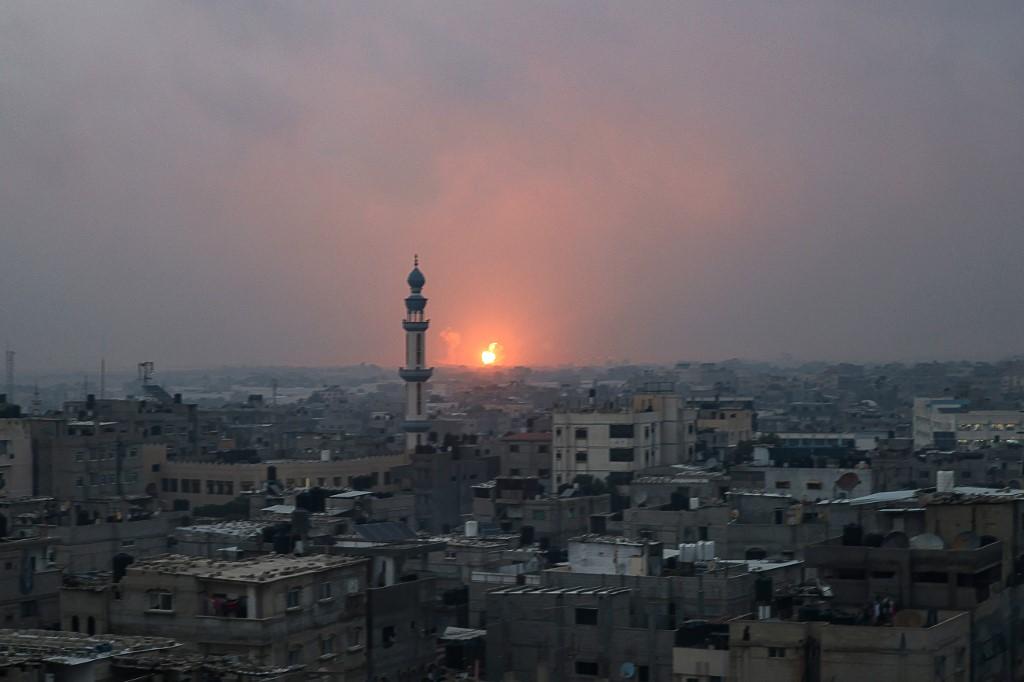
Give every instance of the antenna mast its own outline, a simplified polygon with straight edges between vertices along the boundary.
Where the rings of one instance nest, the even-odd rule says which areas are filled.
[[[5,388],[7,396],[7,402],[12,405],[15,401],[14,391],[15,389],[15,351],[8,348],[5,354],[6,383]]]

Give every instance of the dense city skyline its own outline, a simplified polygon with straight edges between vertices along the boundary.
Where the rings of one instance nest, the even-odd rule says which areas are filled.
[[[548,6],[435,3],[330,5],[141,3],[69,4],[14,2],[0,10],[4,121],[0,131],[0,202],[4,207],[0,294],[4,333],[23,369],[94,367],[102,355],[121,368],[150,358],[164,367],[252,364],[280,365],[399,364],[402,280],[416,251],[431,282],[431,362],[477,364],[488,343],[500,342],[506,363],[538,365],[781,357],[861,360],[1004,357],[1019,353],[1024,317],[1017,279],[1024,210],[1024,91],[1019,87],[1024,61],[1024,11],[1014,2],[981,7],[919,2],[883,8],[845,4],[653,3],[643,8],[566,2]]]

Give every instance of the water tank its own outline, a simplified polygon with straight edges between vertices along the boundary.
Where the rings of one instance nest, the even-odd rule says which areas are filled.
[[[773,582],[770,577],[763,575],[759,575],[755,580],[754,588],[756,602],[760,604],[770,604],[773,599]]]
[[[694,510],[698,509],[700,505],[700,497],[689,497],[689,509]]]
[[[948,493],[953,492],[955,483],[954,476],[954,472],[949,470],[941,470],[937,472],[937,492],[944,493]]]
[[[713,558],[708,555],[707,545],[707,541],[699,541],[696,543],[697,559],[699,561],[707,561]]]
[[[707,560],[712,560],[716,558],[716,552],[715,541],[706,541],[705,544],[707,556]]]
[[[331,451],[328,449],[324,449],[320,451],[320,458],[322,462],[327,462],[331,461]]]
[[[469,520],[465,522],[464,533],[465,531],[465,537],[477,537],[479,533],[478,522],[475,520]]]
[[[848,524],[843,528],[842,543],[845,546],[859,546],[863,544],[863,539],[864,535],[862,526],[858,524]]]
[[[693,543],[684,543],[679,545],[680,553],[680,561],[688,563],[694,563],[697,559],[697,545]]]

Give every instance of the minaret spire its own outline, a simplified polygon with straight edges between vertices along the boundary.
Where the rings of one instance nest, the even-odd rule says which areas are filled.
[[[399,374],[406,383],[406,408],[403,429],[406,433],[406,448],[409,453],[415,451],[416,447],[424,444],[424,435],[429,429],[425,408],[425,397],[424,384],[431,377],[433,368],[428,368],[425,363],[426,353],[425,335],[430,321],[424,318],[424,310],[428,300],[420,294],[427,281],[418,267],[418,254],[414,254],[414,267],[407,278],[410,294],[405,300],[407,314],[402,324],[406,334],[406,357],[405,366],[399,369]]]

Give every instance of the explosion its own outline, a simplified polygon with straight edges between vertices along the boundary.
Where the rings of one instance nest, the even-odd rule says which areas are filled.
[[[489,344],[488,348],[482,351],[481,356],[482,365],[488,366],[494,364],[497,358],[497,351],[498,345],[495,341]]]

